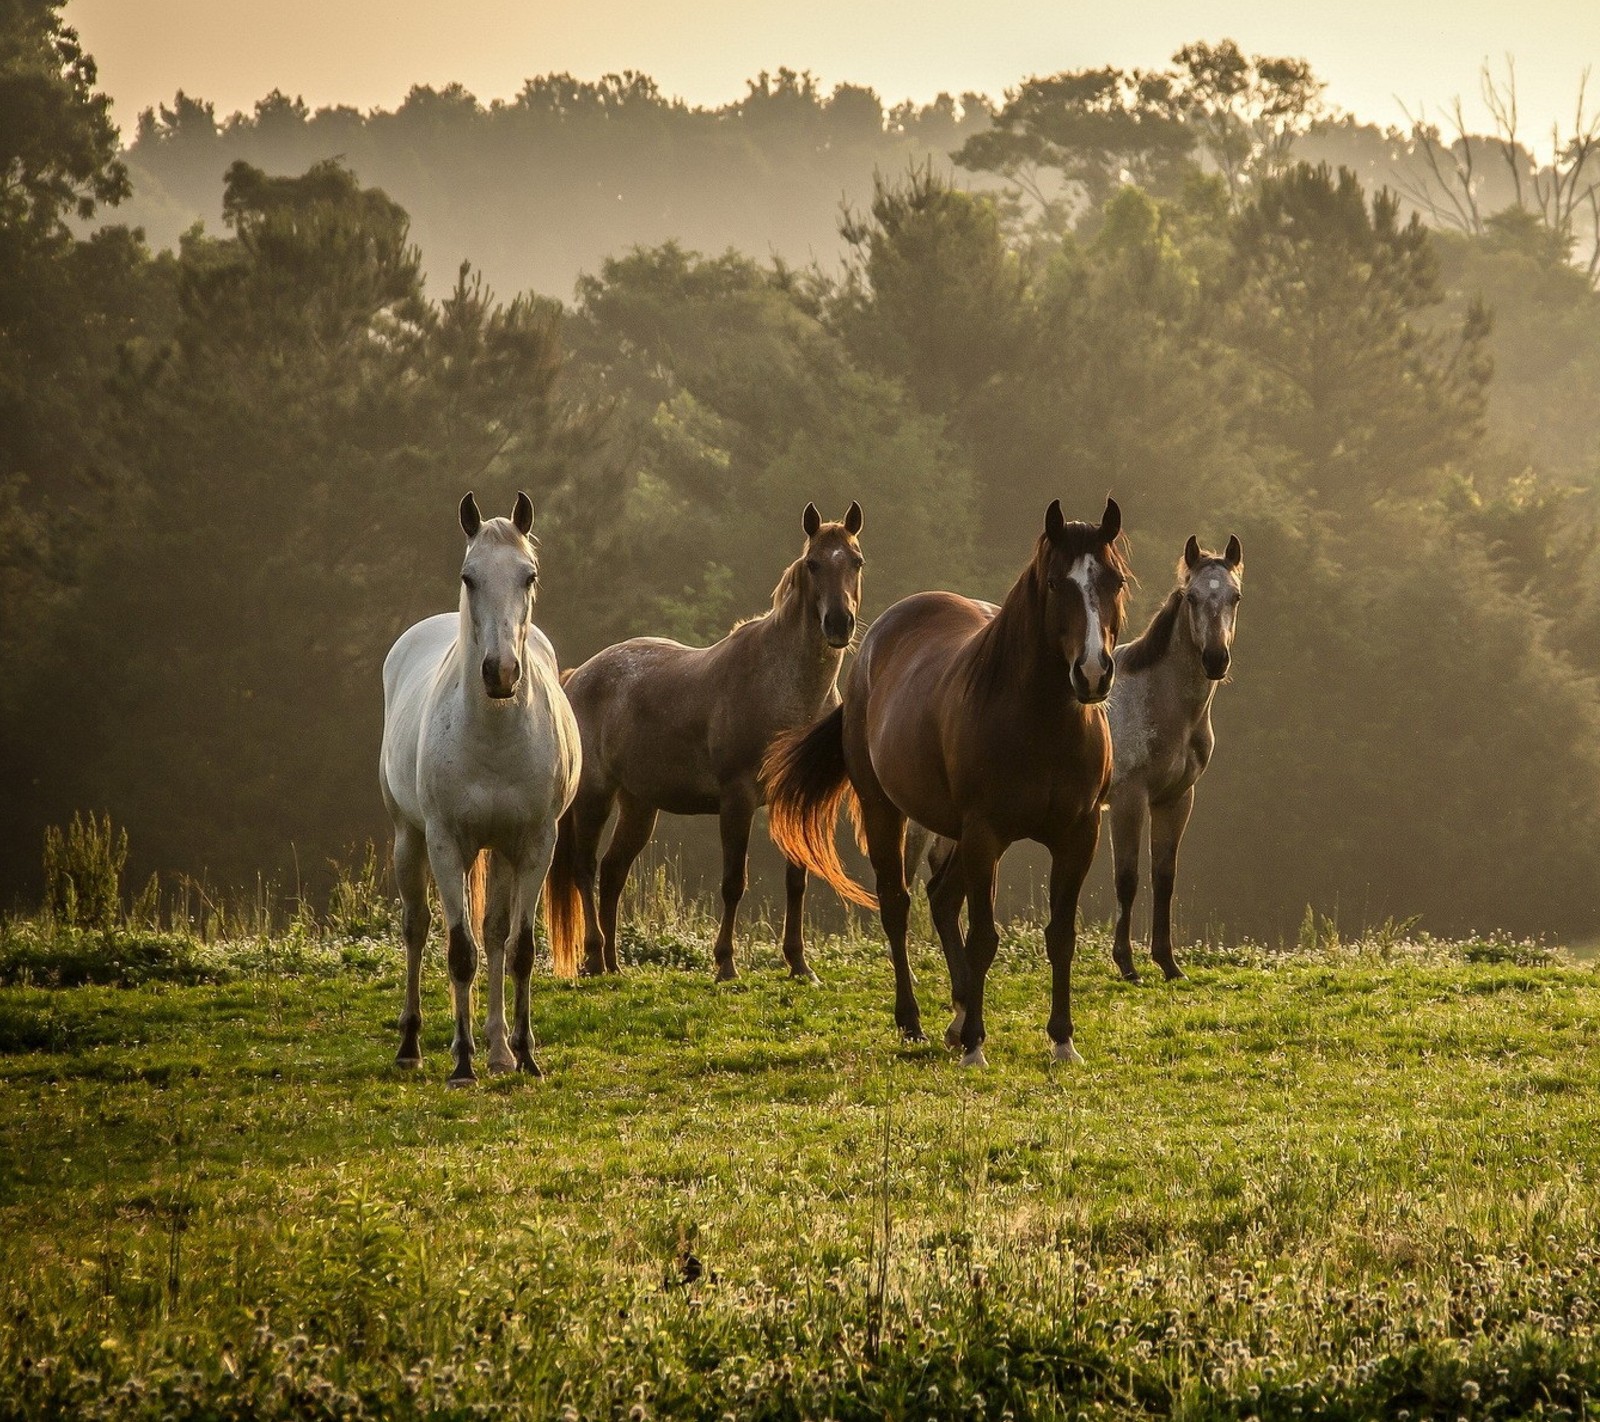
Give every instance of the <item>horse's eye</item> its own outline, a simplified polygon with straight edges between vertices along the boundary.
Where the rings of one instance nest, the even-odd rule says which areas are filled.
[[[805,561],[805,567],[808,572],[815,574],[819,568],[818,560],[814,558],[807,558]]]
[[[1060,580],[1054,577],[1047,578],[1047,589],[1052,593],[1060,592]]]
[[[532,571],[527,575],[526,584],[527,587],[532,588],[538,582],[538,575],[536,571]]]
[[[477,586],[476,582],[471,575],[463,573],[462,578],[462,582],[468,591],[475,591]]]

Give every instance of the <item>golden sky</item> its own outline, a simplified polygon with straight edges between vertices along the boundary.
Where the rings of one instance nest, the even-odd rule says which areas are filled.
[[[1525,129],[1544,134],[1557,114],[1568,124],[1584,66],[1600,58],[1600,0],[1278,0],[1096,0],[928,0],[912,5],[854,0],[758,0],[232,0],[69,0],[65,13],[99,62],[102,86],[115,97],[117,121],[130,130],[138,110],[169,98],[178,88],[215,102],[220,115],[248,106],[275,86],[318,105],[394,106],[413,82],[461,82],[483,100],[514,95],[527,75],[565,70],[585,79],[628,68],[646,71],[669,93],[713,105],[739,96],[746,78],[781,65],[813,70],[826,85],[846,81],[871,85],[888,101],[975,89],[997,96],[1023,76],[1102,64],[1156,66],[1187,40],[1235,38],[1248,52],[1305,56],[1328,83],[1328,101],[1382,124],[1403,122],[1402,104],[1435,110],[1459,92],[1476,119],[1479,67],[1515,55]]]

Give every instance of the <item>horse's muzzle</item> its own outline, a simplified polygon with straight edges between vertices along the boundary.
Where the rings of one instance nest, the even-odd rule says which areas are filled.
[[[1081,658],[1072,665],[1070,680],[1075,697],[1083,704],[1091,705],[1103,702],[1110,695],[1115,675],[1115,663],[1110,657],[1100,654],[1097,659],[1099,664],[1099,676],[1091,678],[1087,665],[1090,658]]]
[[[1231,654],[1225,649],[1208,649],[1202,653],[1201,659],[1203,668],[1208,679],[1219,682],[1226,676],[1231,662]]]
[[[519,659],[513,657],[504,659],[486,658],[482,665],[482,675],[487,693],[492,699],[501,700],[510,699],[515,695],[522,671]]]
[[[831,611],[822,618],[824,636],[831,648],[842,649],[849,645],[854,635],[856,619],[852,613]]]

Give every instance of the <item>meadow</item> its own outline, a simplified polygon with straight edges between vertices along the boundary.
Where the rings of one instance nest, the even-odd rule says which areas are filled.
[[[1554,947],[1495,938],[1443,943],[1394,924],[1352,942],[1312,915],[1295,944],[1189,947],[1187,982],[1128,987],[1113,977],[1105,930],[1091,925],[1080,940],[1077,1013],[1084,1068],[1054,1066],[1043,1033],[1048,987],[1038,926],[1010,924],[991,981],[989,1068],[964,1072],[940,1045],[902,1045],[892,1031],[890,970],[871,922],[814,944],[820,986],[788,981],[767,924],[742,939],[738,981],[710,983],[709,925],[663,870],[635,892],[621,978],[573,983],[536,976],[533,1015],[544,1079],[485,1078],[475,1090],[447,1091],[449,1015],[437,932],[426,975],[423,1071],[393,1069],[403,956],[381,895],[255,933],[239,922],[192,929],[15,918],[0,928],[0,1418],[526,1417],[531,1418],[1583,1417],[1599,1413],[1600,1208],[1594,1079],[1600,1060],[1600,974]],[[944,1025],[942,967],[923,916],[914,943],[929,1031]]]

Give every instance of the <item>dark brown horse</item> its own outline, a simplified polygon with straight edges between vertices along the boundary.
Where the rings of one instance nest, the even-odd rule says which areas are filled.
[[[857,538],[864,522],[860,506],[853,502],[843,522],[825,524],[813,504],[804,509],[805,548],[779,579],[769,613],[742,623],[711,648],[691,648],[663,638],[637,638],[609,647],[579,667],[563,683],[580,727],[584,763],[576,800],[562,820],[545,896],[554,965],[563,974],[576,970],[581,938],[584,973],[616,972],[617,904],[632,865],[650,838],[659,812],[719,816],[723,852],[722,919],[714,950],[716,978],[736,976],[733,948],[736,911],[746,888],[748,839],[763,792],[758,771],[775,737],[806,725],[839,700],[836,685],[842,659],[855,634],[864,562]],[[782,950],[793,977],[814,978],[805,960],[802,925],[806,870],[790,859]],[[619,812],[615,829],[596,877],[599,842],[614,807]]]
[[[1119,909],[1112,958],[1125,980],[1139,982],[1131,944],[1131,917],[1139,885],[1139,868],[1144,838],[1150,840],[1153,886],[1151,956],[1168,980],[1183,977],[1173,950],[1171,911],[1178,851],[1193,805],[1196,784],[1209,762],[1215,742],[1209,711],[1217,685],[1228,676],[1243,578],[1242,545],[1231,535],[1223,555],[1205,552],[1191,535],[1178,566],[1178,583],[1138,638],[1117,648],[1115,686],[1105,705],[1113,740],[1113,772],[1107,796]],[[931,879],[936,879],[957,846],[942,837],[927,851]],[[914,868],[930,838],[926,830],[913,824],[907,835],[907,863]]]
[[[896,1024],[909,1040],[923,1035],[905,947],[909,902],[904,859],[907,818],[957,841],[957,852],[930,889],[959,1011],[952,1028],[968,1065],[983,1064],[985,978],[999,944],[993,910],[998,859],[1012,842],[1030,838],[1049,848],[1051,914],[1045,937],[1052,974],[1052,1009],[1047,1028],[1057,1059],[1076,1061],[1069,994],[1077,899],[1097,846],[1100,808],[1111,770],[1111,743],[1102,703],[1113,685],[1113,652],[1123,615],[1127,569],[1117,545],[1122,516],[1109,499],[1100,524],[1068,523],[1052,502],[1033,555],[998,611],[948,592],[921,593],[899,601],[874,622],[846,679],[842,705],[807,730],[779,740],[764,765],[773,838],[787,856],[823,877],[845,898],[880,909],[896,975]],[[839,861],[832,834],[839,802],[847,797],[875,874],[876,901],[850,879]],[[968,936],[948,932],[965,896],[968,902]]]

